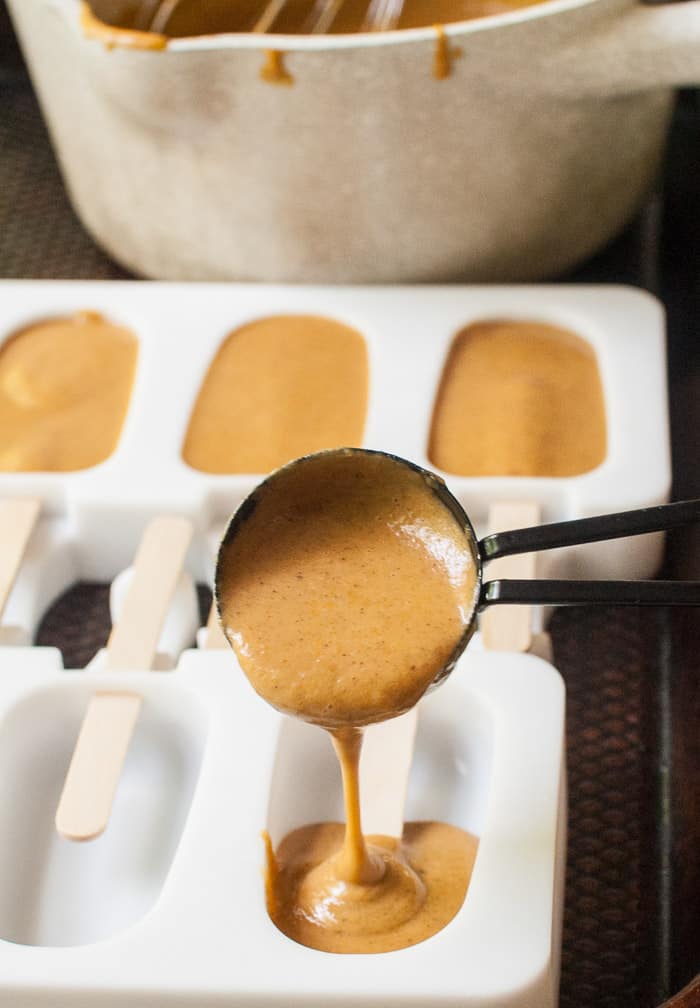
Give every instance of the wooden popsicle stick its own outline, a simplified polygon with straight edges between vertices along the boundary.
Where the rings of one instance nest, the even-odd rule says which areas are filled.
[[[142,702],[141,696],[130,692],[105,691],[92,697],[86,712],[68,771],[56,814],[56,828],[61,835],[71,840],[84,841],[99,837],[107,825],[125,757]],[[187,519],[173,516],[162,516],[151,521],[145,530],[134,561],[132,578],[118,623],[111,633],[107,648],[107,668],[112,671],[146,670],[152,667],[162,626],[178,581],[192,534],[192,525]]]
[[[41,501],[35,497],[0,500],[0,618],[1,618],[13,587],[30,538],[37,521],[41,507]]]
[[[532,645],[532,610],[529,605],[488,607],[479,620],[483,645],[488,649],[526,653]],[[489,511],[489,533],[535,525],[540,521],[541,511],[538,503],[528,501],[494,502]],[[508,557],[504,557],[489,563],[485,577],[490,580],[499,578],[530,579],[535,577],[536,554],[531,553]]]
[[[192,535],[192,525],[189,520],[178,516],[159,516],[151,521],[144,532],[134,560],[132,579],[117,623],[113,629],[107,645],[107,668],[113,671],[147,669],[151,668],[156,654],[158,640],[181,572]]]
[[[80,731],[56,815],[56,828],[60,834],[70,840],[83,841],[94,839],[104,831],[109,820],[114,796],[123,764],[142,703],[141,695],[124,693],[100,693],[91,697]]]
[[[404,811],[409,775],[413,754],[418,715],[417,705],[405,714],[391,720],[370,726],[365,731],[360,766],[360,784],[362,827],[365,835],[382,835],[400,838],[403,831]]]
[[[228,642],[221,628],[215,603],[213,601],[209,614],[206,630],[205,649],[224,649],[229,647]]]

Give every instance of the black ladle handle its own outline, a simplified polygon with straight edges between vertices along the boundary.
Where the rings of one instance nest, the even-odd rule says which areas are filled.
[[[667,530],[700,521],[700,499],[691,500],[589,518],[542,525],[496,533],[484,537],[478,544],[479,552],[484,562],[511,555],[533,552]]]
[[[677,605],[700,605],[700,582],[687,581],[604,581],[528,580],[500,579],[486,582],[482,585],[478,607],[503,604],[521,604],[563,606],[570,605],[654,605],[658,606]]]
[[[483,562],[507,556],[667,530],[700,521],[700,499],[696,499],[620,513],[496,533],[485,537],[477,544]],[[684,581],[574,581],[501,579],[482,583],[478,607],[501,604],[564,605],[700,605],[700,582]]]

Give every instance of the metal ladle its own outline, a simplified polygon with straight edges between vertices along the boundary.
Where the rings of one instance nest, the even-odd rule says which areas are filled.
[[[230,545],[235,538],[245,535],[246,523],[264,493],[267,499],[275,490],[281,475],[293,467],[305,467],[310,480],[314,480],[324,465],[336,456],[355,457],[361,466],[364,456],[384,457],[392,466],[398,463],[421,475],[426,486],[455,518],[464,535],[463,548],[475,563],[477,581],[474,606],[461,637],[451,655],[434,680],[434,685],[442,681],[452,670],[476,628],[478,614],[488,606],[501,604],[558,605],[700,605],[700,582],[691,581],[497,580],[484,581],[483,566],[491,560],[520,553],[534,552],[667,530],[700,521],[700,499],[650,507],[632,511],[538,526],[491,534],[479,540],[465,510],[437,475],[395,455],[363,449],[337,449],[302,457],[273,472],[250,494],[231,518],[221,543],[216,565],[215,590],[218,608],[219,591]]]

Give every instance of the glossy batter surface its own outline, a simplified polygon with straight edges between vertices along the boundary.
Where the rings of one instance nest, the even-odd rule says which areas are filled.
[[[50,319],[27,327],[13,334],[0,349],[0,471],[73,471],[87,468],[107,459],[115,449],[127,410],[134,377],[138,350],[137,341],[129,330],[113,324],[97,313],[85,311],[68,317]]]
[[[104,41],[125,45],[159,49],[169,38],[216,34],[230,32],[249,32],[255,29],[268,5],[266,0],[180,0],[176,3],[160,5],[152,0],[133,0],[116,5],[110,0],[94,0],[86,10],[107,25],[122,29],[123,41],[113,32],[103,28]],[[494,15],[533,5],[533,0],[405,0],[397,28],[410,28],[457,22]],[[312,32],[324,5],[311,0],[287,0],[267,30],[279,34],[303,34]],[[328,33],[353,33],[369,30],[368,18],[369,0],[344,0],[329,28]],[[98,20],[84,18],[84,29],[99,37]]]
[[[363,885],[346,881],[337,864],[337,853],[343,842],[344,826],[339,823],[310,824],[287,835],[273,854],[268,844],[267,904],[270,917],[282,932],[301,944],[327,952],[356,953],[386,952],[414,945],[437,933],[455,916],[464,901],[478,845],[477,838],[449,824],[432,822],[406,823],[402,840],[377,835],[367,838],[370,851],[386,866],[382,884]]]
[[[333,447],[357,445],[362,442],[368,395],[368,367],[365,341],[358,331],[331,319],[314,316],[274,316],[252,322],[234,331],[219,348],[199,391],[183,447],[183,459],[194,468],[209,473],[266,473],[299,456]]]
[[[227,563],[219,565],[217,596],[224,631],[256,691],[278,709],[328,727],[356,726],[378,721],[410,709],[420,698],[453,653],[471,619],[476,591],[476,566],[461,526],[415,471],[380,454],[332,453],[288,467],[256,490],[255,505],[231,541],[223,545]]]
[[[457,335],[445,365],[434,408],[428,453],[431,462],[446,472],[467,476],[573,476],[592,470],[603,462],[607,448],[604,394],[594,351],[586,341],[566,330],[538,322],[492,321],[472,325]]]

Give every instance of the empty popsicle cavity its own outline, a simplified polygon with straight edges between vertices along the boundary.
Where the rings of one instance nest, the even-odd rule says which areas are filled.
[[[4,866],[0,907],[0,943],[4,958],[3,983],[8,990],[12,975],[6,954],[13,948],[31,956],[26,946],[83,946],[118,937],[152,910],[159,898],[188,817],[208,734],[207,712],[198,700],[196,680],[188,686],[182,676],[145,674],[137,677],[145,699],[121,777],[108,830],[97,840],[88,844],[71,843],[56,832],[54,818],[68,763],[91,693],[100,688],[103,672],[64,670],[56,649],[24,647],[6,656],[2,679],[0,749],[0,821],[9,826],[0,834],[0,863]],[[65,1000],[54,988],[57,977],[40,953],[26,978],[47,985],[47,1003],[55,1004]],[[25,997],[9,991],[10,1005],[21,1004]],[[96,966],[100,983],[108,986],[102,966]],[[100,1003],[100,992],[91,992],[91,1005]],[[84,974],[90,952],[79,967]]]
[[[107,825],[121,769],[142,702],[139,694],[110,692],[95,694],[90,700],[73,755],[56,815],[56,828],[62,835],[74,840],[90,840],[100,835]],[[133,575],[118,624],[114,627],[107,646],[106,667],[109,671],[147,670],[153,666],[162,627],[179,578],[192,533],[192,525],[186,518],[163,516],[153,520],[146,528],[134,562]]]

